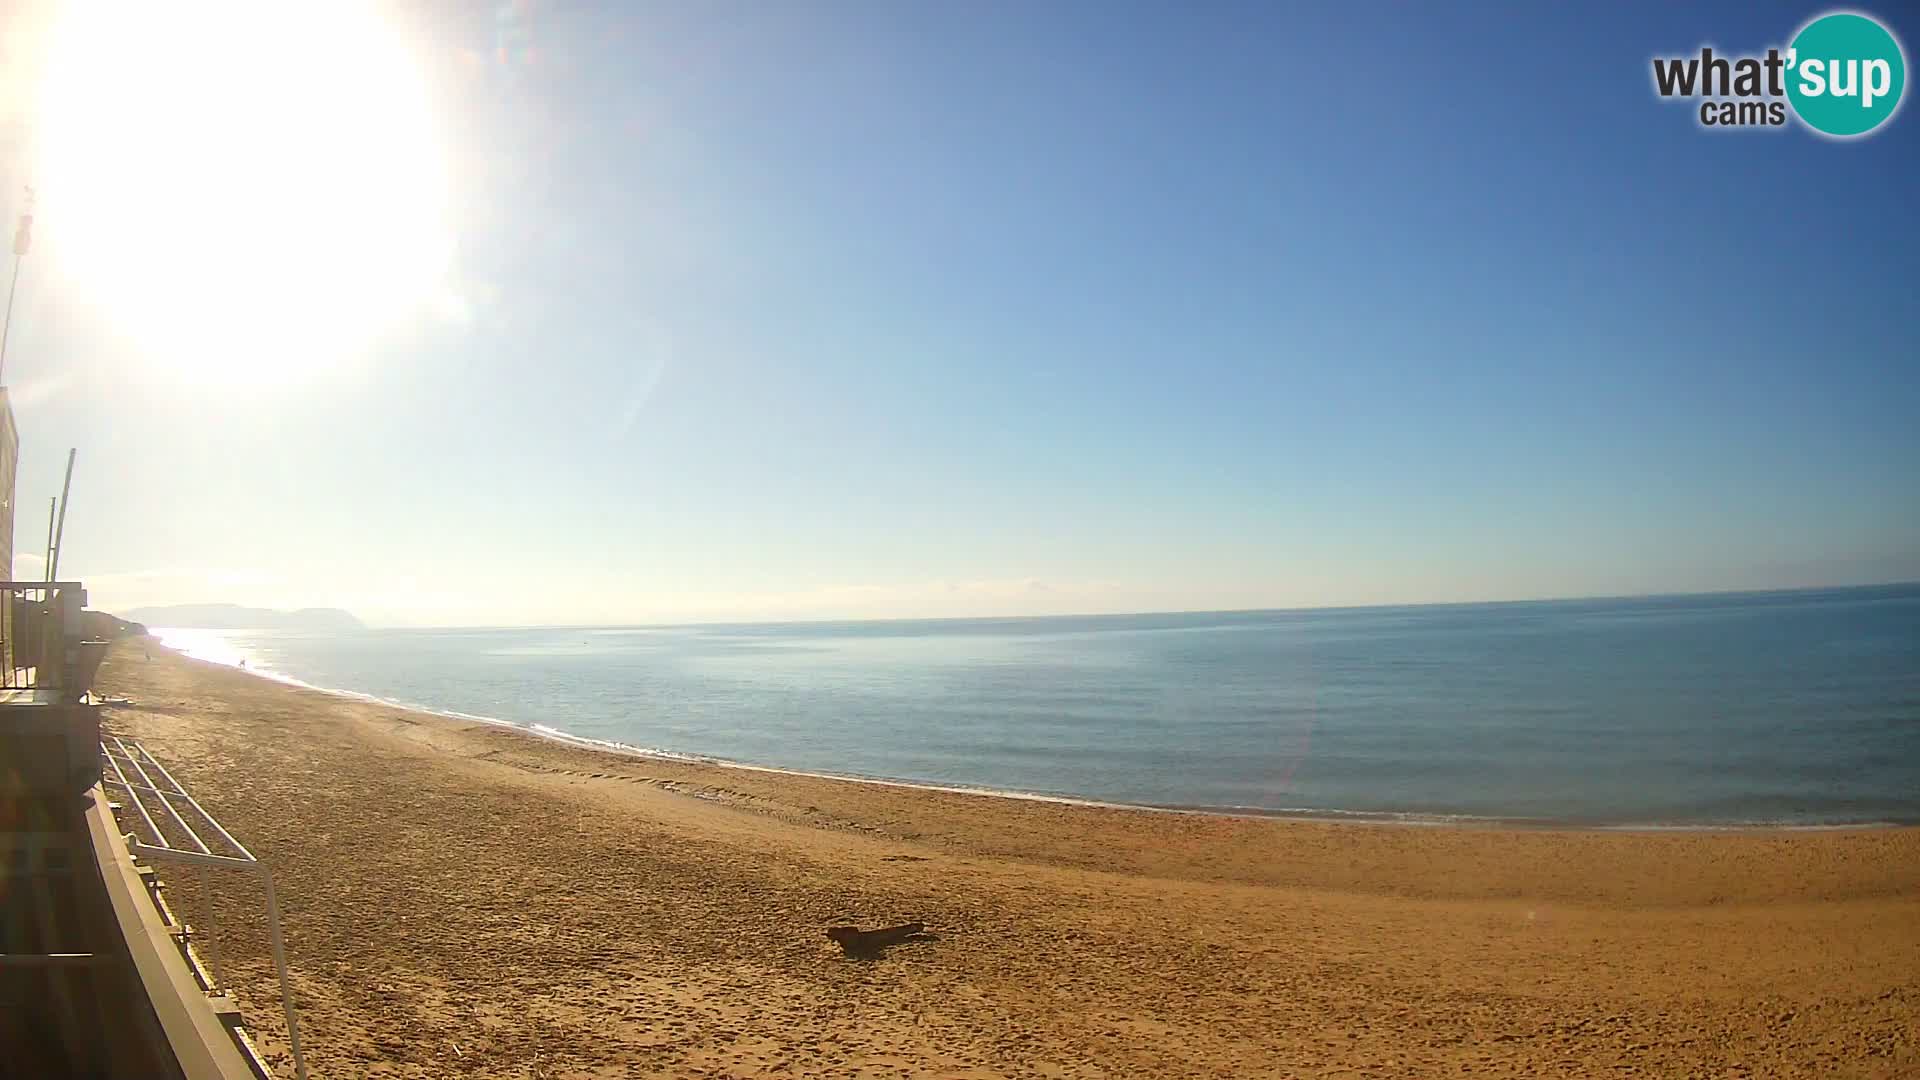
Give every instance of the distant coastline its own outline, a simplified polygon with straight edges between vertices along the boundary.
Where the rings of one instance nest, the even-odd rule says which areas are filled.
[[[1520,608],[1591,604],[1677,602],[1713,604],[1771,598],[1786,600],[1840,593],[1896,595],[1920,589],[1920,578],[1902,577],[1884,580],[1759,588],[1729,588],[1687,591],[1612,592],[1523,597],[1397,601],[1292,606],[1066,611],[1022,614],[912,615],[826,615],[637,620],[618,622],[445,623],[404,621],[379,623],[379,630],[440,631],[550,631],[723,630],[735,628],[818,628],[838,626],[876,626],[983,627],[1050,621],[1062,623],[1107,621],[1166,620],[1171,624],[1194,619],[1384,612]],[[227,603],[195,603],[134,608],[122,613],[127,621],[186,629],[235,630],[282,629],[358,632],[375,629],[341,608],[270,609]]]
[[[211,604],[190,604],[137,608],[124,613],[126,619],[149,626],[201,629],[246,630],[282,629],[321,632],[357,632],[366,630],[366,625],[349,612],[335,608],[308,608],[289,611],[241,606],[235,604],[215,603]]]

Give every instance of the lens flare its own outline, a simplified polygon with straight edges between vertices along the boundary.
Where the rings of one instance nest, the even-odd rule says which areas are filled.
[[[366,6],[340,1],[309,5],[214,2],[179,5],[74,4],[55,25],[41,98],[39,184],[45,240],[86,296],[136,349],[183,378],[216,382],[276,380],[351,360],[393,321],[437,297],[449,257],[444,168],[426,82],[397,32]]]

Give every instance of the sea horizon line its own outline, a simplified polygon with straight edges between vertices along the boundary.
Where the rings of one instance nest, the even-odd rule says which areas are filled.
[[[402,631],[667,630],[704,628],[810,626],[845,624],[971,624],[1190,616],[1249,616],[1271,614],[1330,614],[1373,611],[1489,607],[1719,598],[1727,599],[1920,588],[1920,579],[1881,581],[1772,588],[1596,594],[1468,600],[1451,600],[1233,608],[1153,609],[1112,612],[1094,611],[1023,614],[942,616],[806,616],[786,618],[735,618],[663,622],[443,623],[366,623],[363,630],[334,632]],[[265,628],[233,627],[170,627],[108,612],[116,616],[160,628],[261,632]],[[330,605],[306,605],[298,608],[264,609],[285,612],[329,609]],[[167,604],[128,608],[131,613],[158,607],[184,606]]]

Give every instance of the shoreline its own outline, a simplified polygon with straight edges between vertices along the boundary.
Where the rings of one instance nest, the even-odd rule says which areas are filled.
[[[392,699],[360,691],[316,685],[284,673],[227,663],[172,646],[156,634],[148,638],[155,646],[185,660],[339,698],[430,715],[450,720],[486,724],[568,746],[648,760],[675,762],[743,771],[988,798],[1115,810],[1221,818],[1396,828],[1621,833],[1809,833],[1920,829],[1920,819],[1831,822],[1775,821],[1612,821],[1395,811],[1126,803],[1070,794],[950,784],[914,779],[818,771],[659,749],[577,735],[549,725],[526,723]]]
[[[1487,828],[1396,828],[1073,805],[648,758],[331,693],[121,643],[100,667],[103,724],[146,745],[275,875],[305,1049],[315,1075],[448,1078],[469,1076],[887,1080],[1422,1076],[1915,1076],[1920,1061],[1920,830],[1625,832]],[[253,890],[182,869],[166,876],[177,911],[216,936],[233,993],[276,1069],[287,1067],[271,952]],[[920,922],[931,935],[866,961],[843,958],[822,930]]]

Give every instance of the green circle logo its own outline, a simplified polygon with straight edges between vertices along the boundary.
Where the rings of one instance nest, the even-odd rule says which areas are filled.
[[[1832,13],[1813,20],[1797,34],[1788,50],[1788,96],[1795,112],[1809,127],[1833,137],[1854,137],[1874,130],[1894,114],[1904,94],[1905,66],[1903,51],[1891,33],[1874,19],[1855,13]]]

